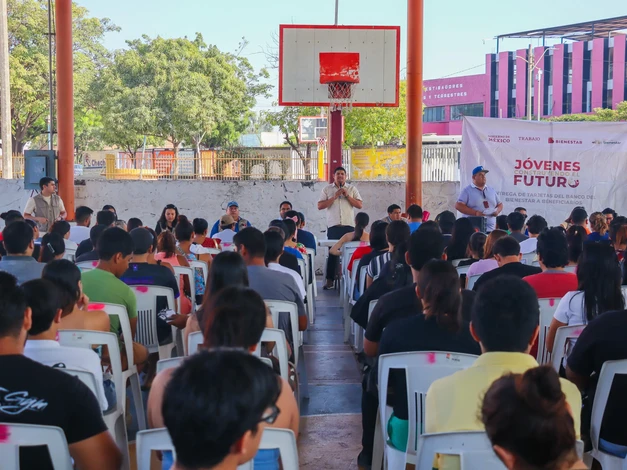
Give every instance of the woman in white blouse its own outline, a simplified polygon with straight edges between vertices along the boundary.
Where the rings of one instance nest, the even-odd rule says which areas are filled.
[[[546,346],[548,351],[552,352],[555,336],[558,328],[565,326],[585,325],[603,312],[625,309],[625,301],[621,290],[622,276],[621,269],[616,255],[612,247],[604,243],[586,243],[577,269],[578,285],[578,290],[569,292],[561,299],[554,314],[547,337]]]

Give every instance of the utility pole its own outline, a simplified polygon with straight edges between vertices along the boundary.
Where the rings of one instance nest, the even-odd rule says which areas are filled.
[[[529,47],[527,63],[528,67],[527,90],[527,120],[532,121],[532,96],[533,75],[533,71],[535,66],[534,62],[532,45],[530,43]]]
[[[0,0],[0,120],[2,145],[3,165],[2,177],[5,179],[13,179],[12,156],[11,112],[10,89],[9,58],[8,39],[8,23],[7,0]]]
[[[537,121],[540,121],[543,110],[542,95],[541,96],[542,90],[542,71],[540,68],[538,71],[537,79],[538,77],[537,88],[538,97],[537,114]]]

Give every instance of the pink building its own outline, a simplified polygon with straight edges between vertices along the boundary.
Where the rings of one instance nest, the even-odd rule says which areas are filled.
[[[425,80],[423,101],[425,105],[423,132],[441,135],[462,135],[462,116],[478,116],[502,118],[523,118],[527,116],[528,76],[530,64],[533,68],[531,88],[531,113],[536,119],[539,107],[541,117],[558,116],[564,114],[592,112],[596,108],[615,108],[617,104],[627,99],[626,65],[627,61],[627,35],[615,32],[627,29],[627,16],[609,19],[497,36],[497,54],[486,54],[485,73],[481,74],[430,80]],[[558,45],[533,47],[530,56],[529,49],[499,52],[500,40],[505,38],[526,38],[541,39],[544,45],[547,39],[559,40]],[[538,88],[541,104],[538,106]]]

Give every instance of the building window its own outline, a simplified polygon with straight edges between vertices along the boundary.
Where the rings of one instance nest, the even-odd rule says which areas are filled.
[[[427,107],[424,111],[423,122],[441,122],[445,121],[445,106],[440,106],[438,107]]]
[[[451,106],[451,115],[450,120],[453,121],[461,120],[465,116],[477,116],[482,117],[484,114],[484,107],[483,103],[476,103],[472,104],[468,104],[458,105]]]

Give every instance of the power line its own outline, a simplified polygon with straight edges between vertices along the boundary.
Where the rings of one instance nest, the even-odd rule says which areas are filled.
[[[485,63],[482,63],[475,66],[447,75],[441,77],[438,79],[448,78],[455,75],[468,71],[481,67],[485,66]]]

